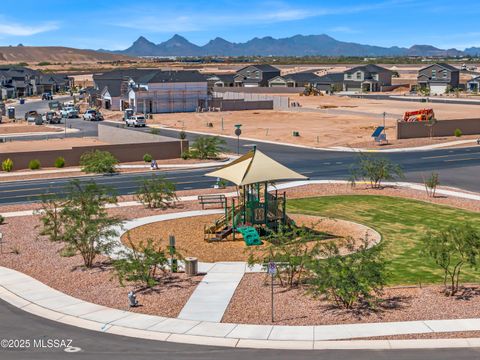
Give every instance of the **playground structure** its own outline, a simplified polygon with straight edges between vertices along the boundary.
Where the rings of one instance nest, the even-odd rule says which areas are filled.
[[[206,174],[208,176],[224,179],[236,184],[239,196],[237,202],[233,197],[230,203],[224,202],[224,215],[218,219],[210,226],[204,226],[204,240],[209,241],[223,241],[230,237],[235,241],[237,234],[241,235],[248,246],[262,244],[260,236],[269,231],[277,231],[282,227],[293,223],[286,214],[286,193],[279,195],[277,189],[273,194],[269,192],[269,186],[273,181],[292,179],[307,179],[306,177],[285,167],[254,148],[254,149],[233,162],[216,171]]]
[[[435,118],[435,115],[433,109],[422,109],[418,110],[409,112],[405,112],[403,117],[403,121],[408,122],[426,121],[430,121],[431,119]]]

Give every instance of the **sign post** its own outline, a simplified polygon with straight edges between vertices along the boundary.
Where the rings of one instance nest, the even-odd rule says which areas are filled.
[[[270,261],[268,264],[268,272],[271,276],[271,321],[273,324],[274,320],[274,278],[277,272],[277,267],[275,263],[276,262]]]
[[[235,127],[235,134],[237,137],[237,155],[239,155],[239,147],[240,149],[239,139],[242,132],[241,129],[242,124],[236,124]]]

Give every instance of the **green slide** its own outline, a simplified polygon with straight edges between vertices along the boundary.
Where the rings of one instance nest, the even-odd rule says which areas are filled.
[[[262,241],[261,241],[258,233],[255,228],[248,226],[238,227],[237,229],[242,235],[247,246],[260,245],[262,245]]]

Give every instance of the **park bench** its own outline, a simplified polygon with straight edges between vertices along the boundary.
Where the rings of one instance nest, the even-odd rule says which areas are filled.
[[[218,207],[225,207],[226,203],[226,197],[223,195],[201,195],[199,196],[198,197],[199,202],[202,206],[202,209],[205,209],[205,205],[209,205],[212,204],[217,205],[217,204],[221,205]]]

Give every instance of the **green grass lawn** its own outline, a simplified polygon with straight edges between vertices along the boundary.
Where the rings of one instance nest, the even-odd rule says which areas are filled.
[[[422,236],[428,231],[443,228],[451,224],[461,224],[467,221],[480,228],[480,213],[471,212],[424,202],[393,197],[361,195],[347,195],[345,196],[331,196],[288,200],[288,211],[292,213],[298,213],[338,218],[362,223],[375,229],[380,232],[386,245],[385,254],[389,262],[389,284],[393,285],[408,284],[442,283],[443,277],[441,269],[432,261],[420,254]],[[461,281],[480,282],[480,270],[475,271],[465,266],[462,273]]]

